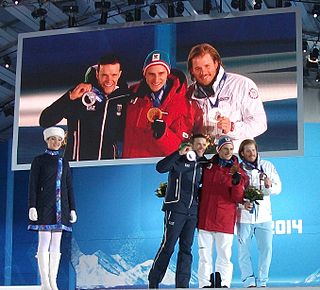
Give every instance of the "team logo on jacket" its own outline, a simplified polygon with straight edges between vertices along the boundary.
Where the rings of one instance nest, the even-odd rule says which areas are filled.
[[[117,116],[121,116],[122,112],[122,104],[117,104],[117,110],[116,114]]]
[[[87,111],[95,111],[96,110],[96,106],[94,105],[90,106],[87,106],[86,110],[87,108]]]
[[[249,97],[253,99],[257,99],[258,97],[258,91],[256,89],[252,88],[249,90]]]
[[[191,165],[189,163],[185,163],[185,167],[189,168]]]
[[[189,134],[185,132],[182,132],[182,137],[186,139],[188,139],[189,138]]]

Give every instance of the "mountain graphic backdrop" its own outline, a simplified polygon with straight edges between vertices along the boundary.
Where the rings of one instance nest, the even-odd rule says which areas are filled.
[[[152,266],[153,260],[148,260],[137,264],[132,261],[132,253],[108,255],[99,250],[89,255],[84,254],[80,249],[76,241],[72,239],[72,250],[71,261],[76,273],[76,286],[77,290],[94,289],[119,288],[126,289],[143,288],[147,288],[148,284],[148,274]],[[269,281],[269,286],[274,287],[320,286],[320,269],[316,269],[313,273],[309,274],[306,278],[300,281]],[[170,263],[165,276],[161,284],[161,288],[174,288],[175,282],[175,274],[176,268],[174,259]],[[192,271],[190,283],[190,288],[198,288],[197,272]],[[241,281],[237,282],[233,281],[232,287],[242,287]]]
[[[152,266],[153,260],[148,260],[142,263],[134,265],[128,261],[125,257],[117,254],[113,255],[107,255],[101,251],[97,251],[90,255],[86,255],[81,252],[75,240],[72,241],[72,264],[76,272],[76,285],[77,289],[93,289],[116,288],[147,288],[148,282],[148,274]],[[174,288],[175,280],[175,269],[176,271],[175,261],[171,261],[161,285],[167,288]],[[190,283],[190,287],[197,287],[198,283],[196,273],[192,272]]]

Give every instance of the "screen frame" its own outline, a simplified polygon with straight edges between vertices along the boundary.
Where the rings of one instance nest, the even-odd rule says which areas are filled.
[[[286,150],[261,152],[261,155],[267,157],[279,157],[303,155],[304,151],[304,146],[303,141],[304,137],[303,126],[303,76],[302,37],[302,24],[300,10],[295,7],[293,8],[285,8],[277,10],[276,9],[264,11],[249,11],[241,12],[223,13],[213,17],[208,15],[202,15],[169,19],[164,19],[153,21],[145,21],[130,23],[91,27],[85,27],[69,28],[58,30],[51,30],[19,34],[18,43],[17,71],[16,76],[15,105],[13,136],[12,153],[12,170],[29,170],[31,164],[18,164],[18,145],[19,123],[20,102],[21,84],[21,76],[23,59],[23,41],[29,38],[56,35],[75,33],[105,30],[117,28],[129,28],[150,25],[178,23],[209,20],[224,19],[235,17],[244,17],[262,15],[288,13],[295,13],[296,35],[296,61],[297,69],[296,73],[297,79],[297,129],[298,135],[297,142],[298,150]],[[162,158],[135,158],[129,159],[99,160],[70,162],[70,167],[102,166],[107,165],[121,165],[144,164],[150,164],[155,163]]]

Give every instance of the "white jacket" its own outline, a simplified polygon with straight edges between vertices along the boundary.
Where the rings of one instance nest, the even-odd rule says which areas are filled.
[[[238,222],[243,223],[252,223],[252,224],[265,222],[272,221],[272,211],[271,206],[270,195],[275,195],[280,193],[282,186],[280,178],[273,164],[266,160],[261,160],[258,155],[258,162],[257,169],[248,169],[242,162],[243,168],[247,174],[249,178],[250,185],[260,188],[260,180],[259,176],[261,172],[265,173],[272,183],[272,186],[269,188],[265,188],[263,180],[261,183],[261,189],[264,195],[264,199],[258,201],[259,205],[255,204],[255,212],[251,213],[245,209],[240,205],[238,209]]]
[[[206,98],[196,98],[197,91],[194,91],[190,98],[196,100],[204,115],[204,126],[210,127],[210,134],[215,136],[218,140],[220,135],[226,135],[217,128],[213,119],[218,115],[228,117],[234,125],[233,131],[228,132],[227,135],[233,140],[234,146],[234,152],[237,152],[240,144],[244,139],[253,139],[267,130],[267,120],[262,101],[259,95],[258,89],[255,83],[250,79],[244,76],[232,73],[226,73],[223,67],[220,67],[216,80],[214,82],[212,87],[215,93],[214,97]],[[212,104],[215,104],[218,97],[218,107],[213,107]]]

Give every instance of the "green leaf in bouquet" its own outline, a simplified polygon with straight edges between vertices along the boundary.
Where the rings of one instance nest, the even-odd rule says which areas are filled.
[[[264,198],[262,191],[254,186],[248,186],[245,190],[244,194],[244,198],[248,200],[252,203],[252,202],[256,202],[258,200],[263,200],[263,196]]]
[[[156,193],[156,197],[157,195],[160,199],[161,198],[165,197],[167,186],[167,182],[160,182],[159,186],[155,191]]]

